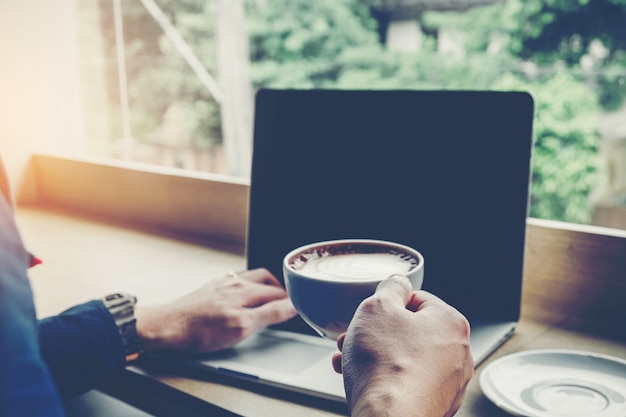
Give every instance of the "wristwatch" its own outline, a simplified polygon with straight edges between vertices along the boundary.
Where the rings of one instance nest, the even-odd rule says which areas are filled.
[[[129,294],[115,293],[103,297],[102,301],[114,318],[123,342],[126,363],[137,359],[142,352],[142,340],[137,331],[136,326],[136,321],[134,313],[134,307],[137,301],[136,297]]]

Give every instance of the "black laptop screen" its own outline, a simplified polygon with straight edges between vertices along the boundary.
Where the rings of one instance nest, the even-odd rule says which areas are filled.
[[[257,93],[247,249],[248,268],[266,267],[282,280],[282,260],[286,253],[300,245],[322,240],[345,238],[368,238],[394,241],[414,247],[425,256],[425,274],[423,288],[436,294],[471,318],[517,320],[519,316],[526,217],[527,213],[532,142],[533,101],[530,95],[520,92],[426,91],[262,90]]]

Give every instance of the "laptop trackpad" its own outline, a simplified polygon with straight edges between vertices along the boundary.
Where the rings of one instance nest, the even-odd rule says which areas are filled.
[[[235,348],[220,352],[204,360],[213,366],[228,368],[228,364],[235,363],[265,370],[293,375],[299,374],[318,361],[336,351],[336,347],[320,339],[318,343],[312,343],[292,337],[284,337],[277,333],[268,331],[259,333],[238,344]],[[314,337],[306,337],[309,339]]]

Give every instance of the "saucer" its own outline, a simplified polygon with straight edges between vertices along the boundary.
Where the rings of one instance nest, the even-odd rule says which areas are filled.
[[[596,353],[572,350],[532,350],[513,354],[500,358],[489,364],[482,372],[479,382],[483,392],[495,405],[513,415],[532,417],[626,417],[626,360]]]

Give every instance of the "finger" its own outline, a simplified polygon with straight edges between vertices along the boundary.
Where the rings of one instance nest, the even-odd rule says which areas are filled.
[[[255,307],[274,301],[288,298],[287,292],[282,288],[255,283],[251,283],[239,289],[239,299],[242,306],[247,307]]]
[[[445,304],[441,299],[433,294],[423,290],[413,292],[409,301],[407,304],[407,309],[415,312],[422,309],[427,306],[433,304],[438,304],[440,303]]]
[[[465,337],[469,337],[471,330],[469,322],[465,316],[456,309],[438,297],[426,291],[422,290],[413,293],[412,297],[407,306],[407,309],[415,312],[423,311],[426,309],[437,311],[442,314],[451,315],[456,318],[455,320],[445,319],[450,323],[456,323],[461,334]]]
[[[392,298],[402,303],[403,307],[407,305],[411,299],[412,295],[412,287],[408,278],[402,275],[395,274],[380,282],[377,287],[375,294],[378,296],[383,296]]]
[[[283,322],[295,316],[298,313],[291,302],[288,298],[279,300],[272,301],[249,310],[249,314],[253,314],[257,330],[258,329]]]
[[[332,365],[335,372],[339,374],[342,374],[342,354],[340,353],[334,353],[332,357]]]
[[[337,339],[337,346],[340,352],[341,350],[342,352],[344,341],[345,341],[346,333],[341,333]]]
[[[261,284],[279,287],[282,287],[282,285],[278,279],[270,272],[264,268],[259,268],[250,270],[239,273],[239,277],[248,281]]]

